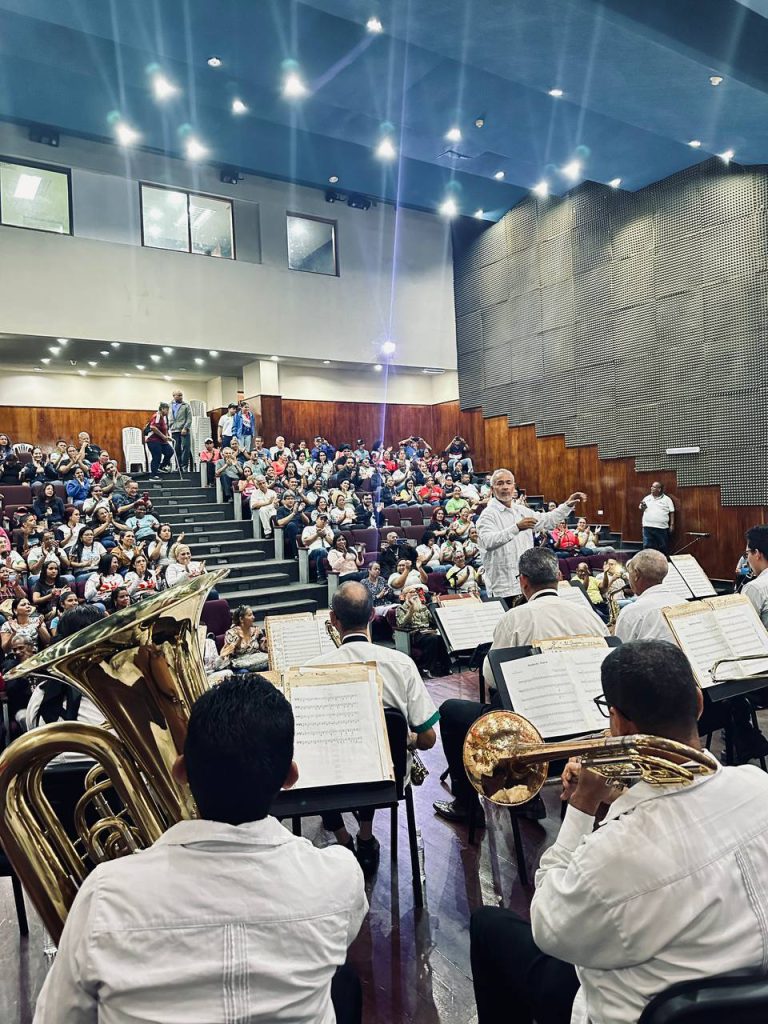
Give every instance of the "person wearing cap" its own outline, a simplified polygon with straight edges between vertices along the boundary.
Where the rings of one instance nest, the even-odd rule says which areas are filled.
[[[360,462],[364,459],[370,459],[370,452],[366,449],[364,439],[357,438],[357,446],[353,454],[356,460]]]
[[[234,435],[234,418],[238,409],[237,403],[230,402],[227,407],[227,412],[220,417],[218,425],[218,435],[219,449],[223,449],[230,446],[232,438]]]
[[[155,516],[148,512],[145,501],[138,501],[135,506],[134,514],[125,520],[125,524],[128,529],[134,531],[136,540],[138,542],[155,539],[160,526],[159,522]]]
[[[334,536],[331,528],[328,524],[328,516],[324,513],[319,513],[315,523],[304,528],[301,535],[301,543],[308,551],[310,562],[315,561],[318,582],[326,580],[325,558]]]
[[[215,444],[213,438],[208,437],[204,442],[204,446],[199,455],[199,459],[201,463],[209,463],[214,464],[220,460],[221,456],[220,450]],[[210,488],[215,487],[215,482],[213,478],[213,474],[209,473],[206,478],[207,482],[206,486]]]

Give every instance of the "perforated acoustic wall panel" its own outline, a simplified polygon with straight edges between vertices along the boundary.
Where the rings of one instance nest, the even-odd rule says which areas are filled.
[[[563,198],[527,199],[471,242],[453,241],[461,409],[481,407],[485,418],[505,414],[511,427],[533,422],[538,436],[564,433],[568,447],[597,444],[601,457],[635,456],[638,470],[677,470],[680,485],[720,484],[724,505],[768,504],[768,170],[764,167],[742,168],[713,159],[633,194],[587,181]],[[699,445],[699,456],[667,457],[666,448]]]

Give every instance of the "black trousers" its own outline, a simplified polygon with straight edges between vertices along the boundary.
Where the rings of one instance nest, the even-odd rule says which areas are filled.
[[[669,538],[669,530],[665,528],[659,528],[643,527],[643,548],[648,549],[657,550],[666,555],[668,554]]]
[[[456,699],[449,699],[440,706],[440,733],[449,770],[454,798],[459,804],[468,807],[472,798],[476,795],[467,777],[463,762],[463,747],[467,732],[473,723],[482,715],[491,710],[500,710],[502,706],[498,694],[494,694],[490,703],[484,704],[479,702]]]
[[[573,1003],[579,984],[574,966],[540,952],[534,942],[530,925],[505,908],[483,907],[473,912],[470,924],[471,964],[479,1024],[553,1024],[570,1024]]]
[[[331,998],[336,1017],[337,1024],[362,1024],[362,991],[359,979],[353,968],[347,963],[336,969],[331,986]]]
[[[325,812],[321,817],[323,826],[326,830],[335,832],[342,828],[344,824],[342,814],[336,811]],[[368,808],[354,812],[356,817],[359,822],[369,822],[374,819],[375,809]]]

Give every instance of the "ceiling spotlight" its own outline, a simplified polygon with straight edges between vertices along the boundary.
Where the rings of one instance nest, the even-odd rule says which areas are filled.
[[[497,180],[503,180],[505,176],[505,172],[503,170],[499,170],[494,173],[494,178]]]
[[[547,180],[542,180],[532,187],[532,191],[540,198],[546,198],[549,193],[549,186]]]
[[[48,365],[51,361],[51,359],[49,358],[43,358],[40,360],[43,364]]]
[[[270,360],[274,362],[279,362],[279,357],[276,355],[272,355],[271,357],[270,355]]]
[[[576,159],[574,159],[561,168],[561,172],[563,175],[571,180],[577,179],[581,173],[582,169],[582,165],[580,161]]]
[[[219,353],[218,351],[212,350],[209,353],[210,356],[216,358],[214,357],[218,357]]]
[[[118,342],[112,342],[110,344],[112,348],[117,349],[120,347],[120,343]]]
[[[194,360],[195,364],[200,365],[204,365],[204,359],[199,357],[195,357]]]
[[[128,147],[137,143],[140,138],[140,133],[123,121],[120,121],[115,124],[115,134],[117,141],[120,145]]]
[[[154,354],[150,354],[150,359],[154,362],[158,362],[161,360],[161,356]]]
[[[614,189],[618,188],[620,185],[622,180],[619,176],[618,178],[611,179],[608,183],[609,186]]]
[[[100,353],[103,357],[108,357],[110,354],[108,350],[101,350]]]
[[[339,179],[339,175],[331,175],[328,180],[330,184],[334,184],[338,183]]]
[[[383,32],[383,26],[379,18],[376,15],[369,17],[366,23],[366,28],[369,33],[376,34]]]
[[[164,375],[164,380],[169,381],[172,379],[171,376],[167,375]]]
[[[454,217],[458,215],[459,211],[458,205],[453,198],[449,197],[439,206],[439,213],[444,216],[449,217]]]
[[[218,68],[222,66],[223,62],[220,57],[216,56],[211,56],[207,61],[208,65],[213,68]]]
[[[79,371],[78,369],[78,374],[83,377],[87,375],[87,371],[80,369]]]
[[[483,219],[484,217],[484,211],[481,207],[480,209],[476,210],[473,216],[478,219]]]
[[[94,367],[98,366],[98,362],[96,361],[88,361],[89,366]]]
[[[553,88],[548,91],[548,95],[554,98],[560,98],[565,94],[561,88]]]
[[[191,136],[186,140],[185,147],[185,152],[188,159],[195,160],[199,160],[208,155],[208,150],[197,138]]]
[[[481,115],[476,118],[474,122],[475,127],[479,129],[483,128],[485,124],[485,118]]]
[[[145,365],[143,364],[136,364],[136,369],[142,371],[145,369]]]
[[[323,364],[326,365],[330,365],[331,361],[329,360],[323,360]]]
[[[235,98],[232,100],[231,109],[232,113],[238,115],[245,114],[248,110],[247,105],[239,98]]]
[[[379,372],[381,372],[383,368],[382,364],[381,364],[376,363],[373,367],[374,371]]]
[[[446,140],[453,142],[460,142],[462,138],[462,134],[460,128],[454,125],[445,135]]]
[[[35,372],[42,372],[42,369],[43,368],[35,366],[37,367],[34,367]]]
[[[719,75],[712,75],[709,77],[709,81],[712,86],[719,86],[723,81],[723,77]]]
[[[728,163],[732,160],[735,154],[734,150],[729,148],[724,151],[718,155],[723,162]]]
[[[125,377],[131,377],[131,374],[127,372],[126,372],[122,375]]]
[[[282,93],[285,98],[294,99],[298,99],[307,95],[308,89],[297,72],[290,72],[285,78],[283,84]]]
[[[381,346],[381,351],[383,355],[392,355],[396,350],[396,345],[391,339],[385,341]]]
[[[58,344],[62,346],[66,346],[68,343],[68,339],[64,338],[56,338],[57,344]]]
[[[397,155],[397,150],[392,139],[388,136],[384,136],[378,144],[375,150],[375,155],[380,159],[389,160],[395,159]]]
[[[166,354],[172,354],[175,350],[171,347],[163,346],[162,351]]]
[[[696,139],[693,139],[688,142],[689,146],[693,148],[700,148],[702,144],[700,140]]]
[[[60,354],[60,348],[55,346],[50,346],[48,350],[54,355],[57,356]]]
[[[162,102],[179,93],[179,88],[162,74],[158,72],[153,75],[152,82],[152,89],[154,96],[157,101]]]

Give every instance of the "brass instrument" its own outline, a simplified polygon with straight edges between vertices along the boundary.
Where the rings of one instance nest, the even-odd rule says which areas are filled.
[[[73,685],[93,702],[105,718],[106,728],[73,722],[45,725],[18,738],[0,755],[0,842],[54,941],[58,941],[75,894],[94,864],[148,847],[174,823],[198,814],[189,788],[173,779],[172,768],[183,748],[191,705],[209,688],[198,640],[198,624],[207,594],[230,570],[224,569],[200,575],[120,611],[60,641],[14,668],[8,679],[38,672]],[[71,751],[97,762],[87,776],[85,790],[75,810],[74,824],[79,840],[72,842],[43,791],[43,770],[54,756]],[[113,810],[116,792],[123,809]]]
[[[549,761],[580,757],[582,765],[614,783],[625,784],[641,780],[652,785],[686,785],[696,777],[716,771],[719,762],[707,751],[695,749],[673,740],[643,734],[545,743],[537,730],[526,718],[509,711],[492,711],[479,718],[469,730],[463,748],[463,762],[470,782],[478,793],[496,804],[516,806],[527,802],[537,795],[546,780]]]
[[[340,634],[329,618],[324,619],[326,631],[336,648],[340,648],[342,644]]]

